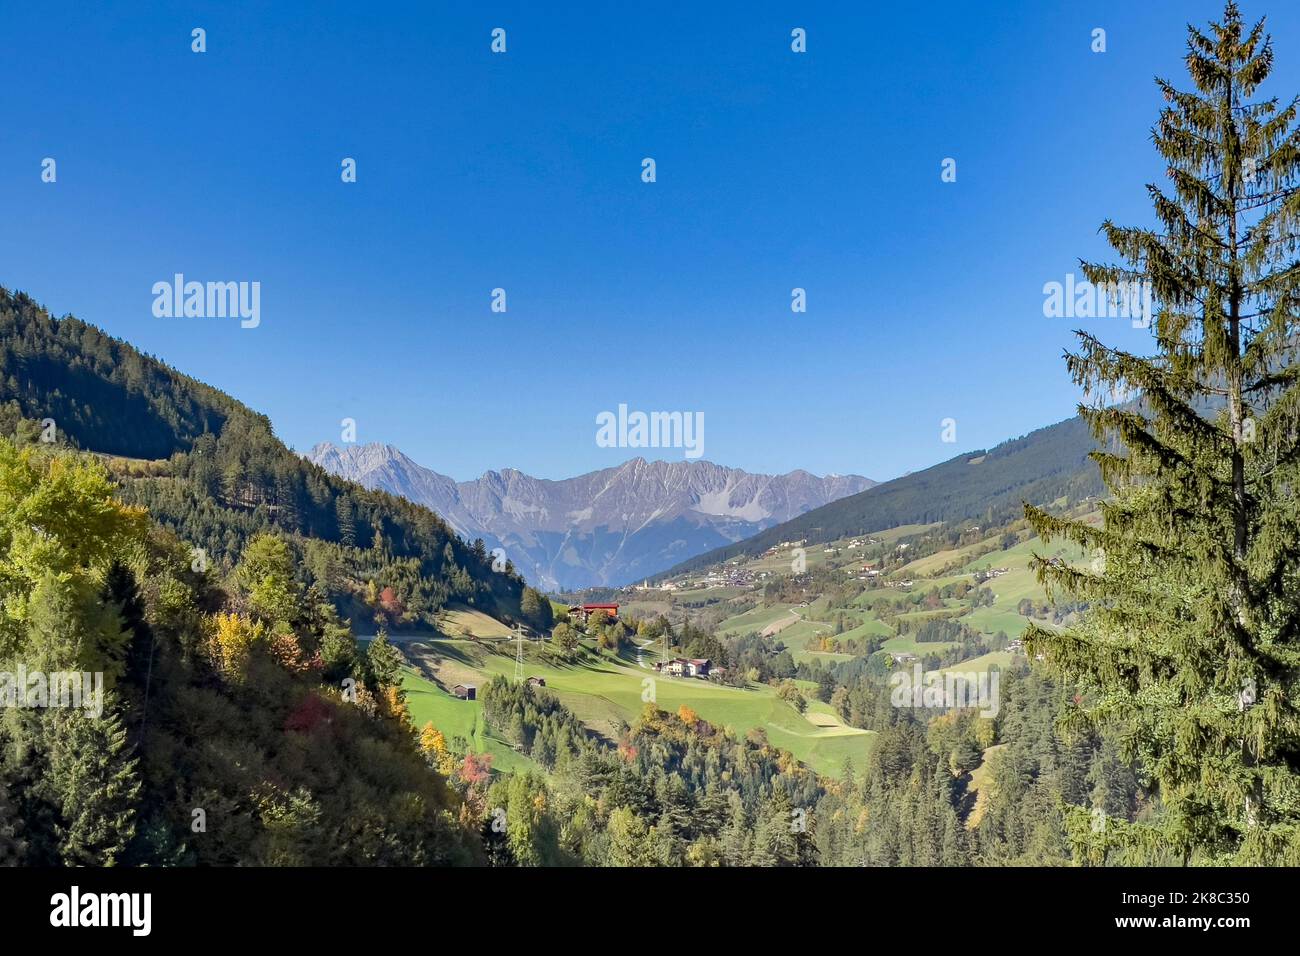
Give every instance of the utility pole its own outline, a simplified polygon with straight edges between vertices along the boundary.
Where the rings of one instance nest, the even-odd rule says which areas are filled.
[[[516,625],[516,631],[518,640],[517,645],[517,651],[515,667],[515,681],[522,681],[524,677],[523,652],[523,629]]]

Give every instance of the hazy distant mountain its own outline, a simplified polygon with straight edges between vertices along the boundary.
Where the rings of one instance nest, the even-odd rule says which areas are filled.
[[[875,486],[865,493],[841,498],[767,530],[746,541],[729,544],[691,558],[667,570],[669,574],[696,571],[743,555],[753,557],[784,540],[805,540],[812,544],[912,524],[980,519],[989,524],[997,524],[1023,515],[1023,502],[1041,505],[1060,500],[1071,502],[1107,494],[1096,463],[1089,457],[1098,444],[1082,419],[1075,417],[1002,443],[992,449],[967,452],[942,463]]]
[[[338,446],[322,442],[305,457],[332,473],[366,486],[394,493],[434,510],[467,539],[483,538],[489,548],[501,547],[529,581],[551,590],[634,582],[705,551],[740,540],[813,509],[874,486],[874,481],[857,475],[819,477],[800,470],[777,476],[755,474],[702,461],[649,462],[638,457],[621,465],[562,480],[537,479],[516,470],[489,471],[475,481],[459,482],[419,465],[392,446],[376,444]]]

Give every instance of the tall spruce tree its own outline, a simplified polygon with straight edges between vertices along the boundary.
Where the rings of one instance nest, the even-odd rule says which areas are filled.
[[[104,713],[94,717],[74,709],[53,710],[43,717],[44,746],[48,756],[48,770],[36,786],[39,794],[57,808],[59,818],[55,828],[59,841],[59,854],[63,864],[78,866],[111,866],[119,861],[136,831],[136,817],[141,791],[137,759],[133,754],[124,725],[118,715],[115,695],[107,695]]]
[[[1274,62],[1263,20],[1246,30],[1235,2],[1206,32],[1190,26],[1186,64],[1193,90],[1156,80],[1167,102],[1152,133],[1173,191],[1149,185],[1158,228],[1123,228],[1106,221],[1102,230],[1125,265],[1082,264],[1088,280],[1102,288],[1149,281],[1156,306],[1153,353],[1144,357],[1106,346],[1095,336],[1079,331],[1080,348],[1065,356],[1070,373],[1089,397],[1079,409],[1103,447],[1094,455],[1112,496],[1103,506],[1101,527],[1025,509],[1041,537],[1070,539],[1093,552],[1087,568],[1036,558],[1036,570],[1049,591],[1066,590],[1091,602],[1079,626],[1057,633],[1031,625],[1025,646],[1081,688],[1066,723],[1093,721],[1109,727],[1159,799],[1160,812],[1141,824],[1079,809],[1067,822],[1076,854],[1098,863],[1114,848],[1155,861],[1275,863],[1300,861],[1300,533],[1295,496],[1300,489],[1300,366],[1293,361],[1298,341],[1293,321],[1300,299],[1297,102],[1257,96]]]

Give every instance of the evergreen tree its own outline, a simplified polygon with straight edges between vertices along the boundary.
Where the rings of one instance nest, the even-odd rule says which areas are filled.
[[[340,542],[349,547],[355,545],[356,537],[356,530],[351,502],[345,495],[339,495],[336,499],[335,505],[336,513],[336,520]]]
[[[55,709],[44,717],[45,743],[49,756],[49,767],[38,788],[59,811],[60,858],[67,865],[107,866],[116,863],[135,833],[135,805],[141,788],[136,769],[137,760],[130,754],[125,727],[112,709],[112,698],[106,700],[103,716],[93,717],[77,709]]]
[[[1026,508],[1040,536],[1068,538],[1092,551],[1091,567],[1074,568],[1057,561],[1035,560],[1041,581],[1091,601],[1091,611],[1078,626],[1058,634],[1030,625],[1026,648],[1082,687],[1067,722],[1114,724],[1124,760],[1136,761],[1157,786],[1166,811],[1153,823],[1093,826],[1087,809],[1073,811],[1068,822],[1076,850],[1099,861],[1111,844],[1167,847],[1185,861],[1225,859],[1267,863],[1300,857],[1300,687],[1300,531],[1292,491],[1300,477],[1300,366],[1295,365],[1293,319],[1300,297],[1300,265],[1295,258],[1300,136],[1294,127],[1297,105],[1257,95],[1274,62],[1262,21],[1246,30],[1234,2],[1206,32],[1190,27],[1186,60],[1192,91],[1157,80],[1167,102],[1152,133],[1173,190],[1148,186],[1159,228],[1102,227],[1124,265],[1083,264],[1088,280],[1102,288],[1149,281],[1156,305],[1153,354],[1143,356],[1107,347],[1094,336],[1079,332],[1080,348],[1066,357],[1071,376],[1092,395],[1079,411],[1105,446],[1094,455],[1113,497],[1103,505],[1100,528]]]
[[[367,649],[366,662],[372,689],[378,691],[384,687],[400,687],[400,673],[403,662],[402,653],[389,642],[385,631],[381,631],[376,637],[371,640]]]
[[[753,842],[753,836],[748,817],[741,797],[734,789],[727,792],[728,814],[728,822],[720,837],[722,860],[729,866],[741,866],[749,864]]]

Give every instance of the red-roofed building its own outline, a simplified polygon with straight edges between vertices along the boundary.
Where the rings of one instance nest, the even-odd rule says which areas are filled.
[[[592,613],[599,611],[605,611],[610,619],[617,619],[620,605],[616,603],[610,604],[586,604],[570,606],[569,611],[570,617],[580,619],[584,625]]]

